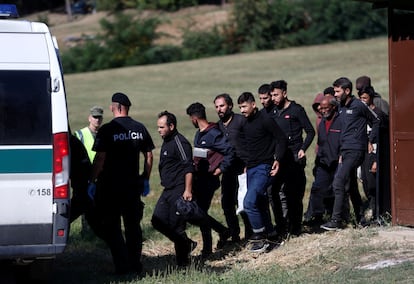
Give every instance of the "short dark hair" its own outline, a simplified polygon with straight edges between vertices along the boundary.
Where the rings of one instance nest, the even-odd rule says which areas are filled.
[[[229,94],[225,93],[223,93],[218,95],[217,95],[214,100],[213,102],[215,102],[217,99],[222,98],[223,98],[228,106],[233,107],[233,101]]]
[[[323,92],[324,95],[328,95],[329,94],[334,96],[335,94],[334,88],[330,86],[330,87],[325,88]]]
[[[365,75],[363,76],[361,76],[356,79],[356,86],[355,86],[358,91],[362,89],[363,87],[367,86],[371,86],[371,78]]]
[[[373,87],[371,86],[366,86],[362,87],[359,91],[358,89],[358,96],[360,96],[365,93],[369,95],[370,98],[373,98],[375,95],[375,91]]]
[[[254,95],[250,92],[243,92],[238,98],[238,104],[243,104],[241,103],[247,102],[252,103],[250,102],[255,102]]]
[[[166,110],[158,114],[158,118],[160,118],[164,116],[166,116],[166,121],[167,125],[175,125],[173,126],[177,127],[177,121],[176,116],[172,113],[171,113]]]
[[[335,87],[339,87],[343,89],[344,90],[348,88],[352,94],[352,81],[345,77],[340,77],[333,82],[333,86]]]
[[[278,89],[282,90],[283,91],[287,91],[287,82],[284,80],[277,80],[279,81],[275,81],[271,82],[271,90]]]
[[[269,94],[271,90],[271,88],[270,84],[262,84],[258,89],[258,94]]]
[[[198,102],[194,102],[196,103],[191,104],[186,110],[187,115],[191,116],[195,116],[202,119],[206,119],[206,111],[204,105]]]

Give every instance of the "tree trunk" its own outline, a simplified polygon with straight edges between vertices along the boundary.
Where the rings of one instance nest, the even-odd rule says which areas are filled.
[[[65,0],[66,11],[68,16],[68,20],[69,22],[72,21],[72,17],[71,4],[70,0]]]

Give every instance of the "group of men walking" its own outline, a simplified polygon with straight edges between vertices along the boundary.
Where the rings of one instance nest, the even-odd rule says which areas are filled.
[[[241,214],[244,225],[244,237],[248,242],[248,249],[253,252],[264,252],[272,248],[288,235],[300,235],[302,231],[303,201],[306,184],[306,153],[316,134],[303,106],[288,98],[287,81],[279,80],[260,86],[257,92],[263,107],[260,111],[251,92],[244,92],[238,97],[237,102],[241,114],[235,114],[232,97],[225,93],[217,95],[213,101],[219,119],[217,123],[207,121],[205,106],[197,102],[187,106],[186,113],[197,130],[192,144],[178,131],[176,115],[167,111],[158,114],[157,129],[163,141],[161,148],[158,168],[163,189],[154,210],[151,220],[152,226],[174,242],[177,265],[186,266],[190,261],[190,253],[198,245],[185,233],[186,223],[200,226],[203,245],[200,256],[205,260],[213,253],[212,230],[218,233],[217,249],[222,248],[229,243],[241,243],[241,231],[236,210],[239,175],[245,173],[247,177],[247,189]],[[154,143],[146,127],[127,115],[132,102],[123,92],[112,95],[111,110],[115,118],[100,128],[92,147],[96,152],[89,178],[87,193],[101,219],[95,227],[110,248],[117,273],[141,272],[142,234],[140,224],[143,208],[140,196],[149,185],[148,181],[152,168]],[[331,230],[343,228],[349,217],[348,195],[353,174],[362,163],[369,146],[376,143],[379,117],[366,104],[352,97],[352,81],[343,77],[333,83],[334,94],[323,97],[317,108],[322,117],[318,127],[318,147],[315,165],[315,177],[305,221],[318,220],[322,229]],[[221,186],[221,204],[226,222],[225,226],[208,214],[215,191]],[[328,212],[331,216],[330,220],[322,225],[323,216]],[[140,175],[140,152],[144,157],[143,171]],[[121,229],[121,216],[125,230],[125,239]],[[368,137],[367,124],[373,129]],[[270,207],[273,211],[274,225],[271,216]]]

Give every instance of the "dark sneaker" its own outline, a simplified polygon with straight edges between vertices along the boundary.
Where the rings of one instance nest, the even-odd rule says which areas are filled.
[[[221,249],[224,248],[224,247],[228,241],[228,239],[229,239],[231,235],[229,230],[228,229],[224,231],[225,232],[220,233],[220,237],[217,244],[217,249]]]
[[[190,255],[192,251],[196,248],[197,244],[198,243],[190,239],[187,239],[187,243],[185,248],[186,249],[181,252],[176,251],[176,261],[178,266],[180,267],[184,267],[189,265],[190,261]]]
[[[249,241],[249,246],[248,250],[253,253],[259,253],[266,252],[267,250],[270,245],[268,241],[264,239],[260,240],[253,240]]]
[[[240,237],[237,235],[236,236],[232,236],[231,241],[231,243],[236,244],[240,243],[241,241]]]
[[[212,251],[202,251],[201,254],[201,258],[202,260],[206,260],[210,259],[213,255]]]
[[[262,233],[254,233],[250,236],[249,241],[264,240],[266,239],[266,236]]]
[[[372,222],[371,220],[368,220],[364,217],[366,216],[363,216],[360,221],[358,225],[362,227],[366,227],[370,226]]]
[[[342,223],[340,221],[332,220],[320,226],[320,228],[321,228],[328,231],[335,231],[343,229]]]
[[[323,224],[323,217],[321,216],[315,216],[313,217],[312,217],[303,221],[303,225],[306,226],[311,227],[315,227],[319,226]]]

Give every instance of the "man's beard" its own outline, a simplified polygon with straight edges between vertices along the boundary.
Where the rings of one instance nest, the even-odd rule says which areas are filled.
[[[221,114],[220,119],[223,122],[227,122],[229,120],[232,115],[232,111],[229,110],[227,111],[226,112]]]

